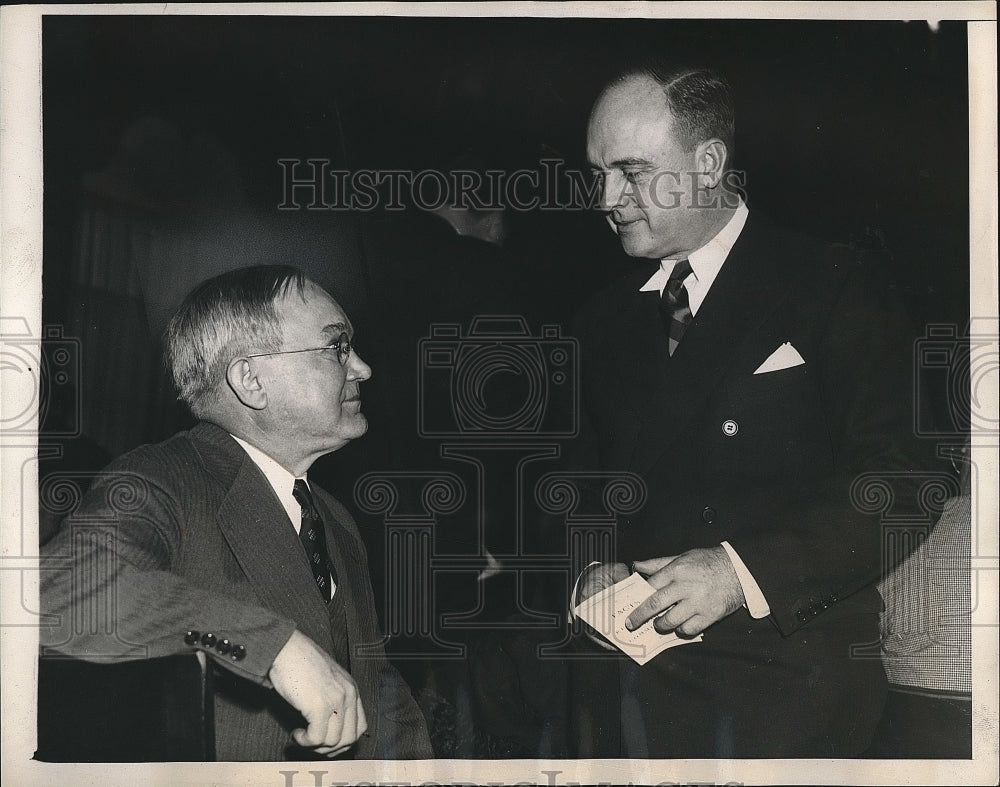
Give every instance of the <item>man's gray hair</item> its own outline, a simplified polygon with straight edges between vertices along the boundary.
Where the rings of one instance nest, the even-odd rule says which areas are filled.
[[[185,402],[196,417],[202,417],[215,401],[218,387],[225,378],[228,366],[233,359],[255,352],[271,352],[281,349],[282,330],[274,302],[293,288],[302,296],[306,280],[302,271],[287,265],[263,265],[233,270],[205,281],[191,292],[171,319],[164,332],[164,360],[181,400]]]

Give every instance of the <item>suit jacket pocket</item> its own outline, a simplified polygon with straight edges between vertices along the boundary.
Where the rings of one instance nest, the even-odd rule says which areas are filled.
[[[806,364],[800,364],[782,369],[750,375],[750,381],[746,384],[750,387],[763,388],[771,386],[794,385],[801,381],[808,381],[811,375],[811,368]]]

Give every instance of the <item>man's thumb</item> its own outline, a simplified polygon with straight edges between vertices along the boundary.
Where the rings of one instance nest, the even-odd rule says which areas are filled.
[[[310,724],[308,729],[299,728],[292,731],[292,736],[296,743],[300,746],[308,748],[317,746],[321,744],[323,740],[321,735],[316,735],[314,728],[318,725]]]
[[[657,572],[675,560],[677,556],[668,556],[666,557],[653,558],[642,561],[635,561],[632,565],[632,569],[639,573],[647,576]]]

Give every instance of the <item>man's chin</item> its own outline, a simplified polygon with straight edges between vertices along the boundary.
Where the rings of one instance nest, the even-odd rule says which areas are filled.
[[[368,430],[368,422],[366,416],[359,411],[354,417],[353,420],[354,431],[356,432],[355,439],[364,435]]]
[[[623,251],[628,255],[632,257],[653,259],[656,256],[653,251],[652,245],[644,239],[636,238],[630,238],[624,234],[620,234],[619,237]]]
[[[367,433],[369,425],[366,416],[359,410],[352,413],[343,412],[341,418],[335,428],[335,430],[339,437],[348,441],[356,439]]]

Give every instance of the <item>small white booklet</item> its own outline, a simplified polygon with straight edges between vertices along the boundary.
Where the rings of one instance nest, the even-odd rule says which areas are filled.
[[[625,626],[626,619],[631,611],[656,591],[638,572],[588,598],[575,608],[575,613],[641,666],[661,652],[669,648],[701,641],[702,635],[691,638],[680,638],[675,633],[663,634],[654,630],[652,619],[633,631],[628,631]]]

